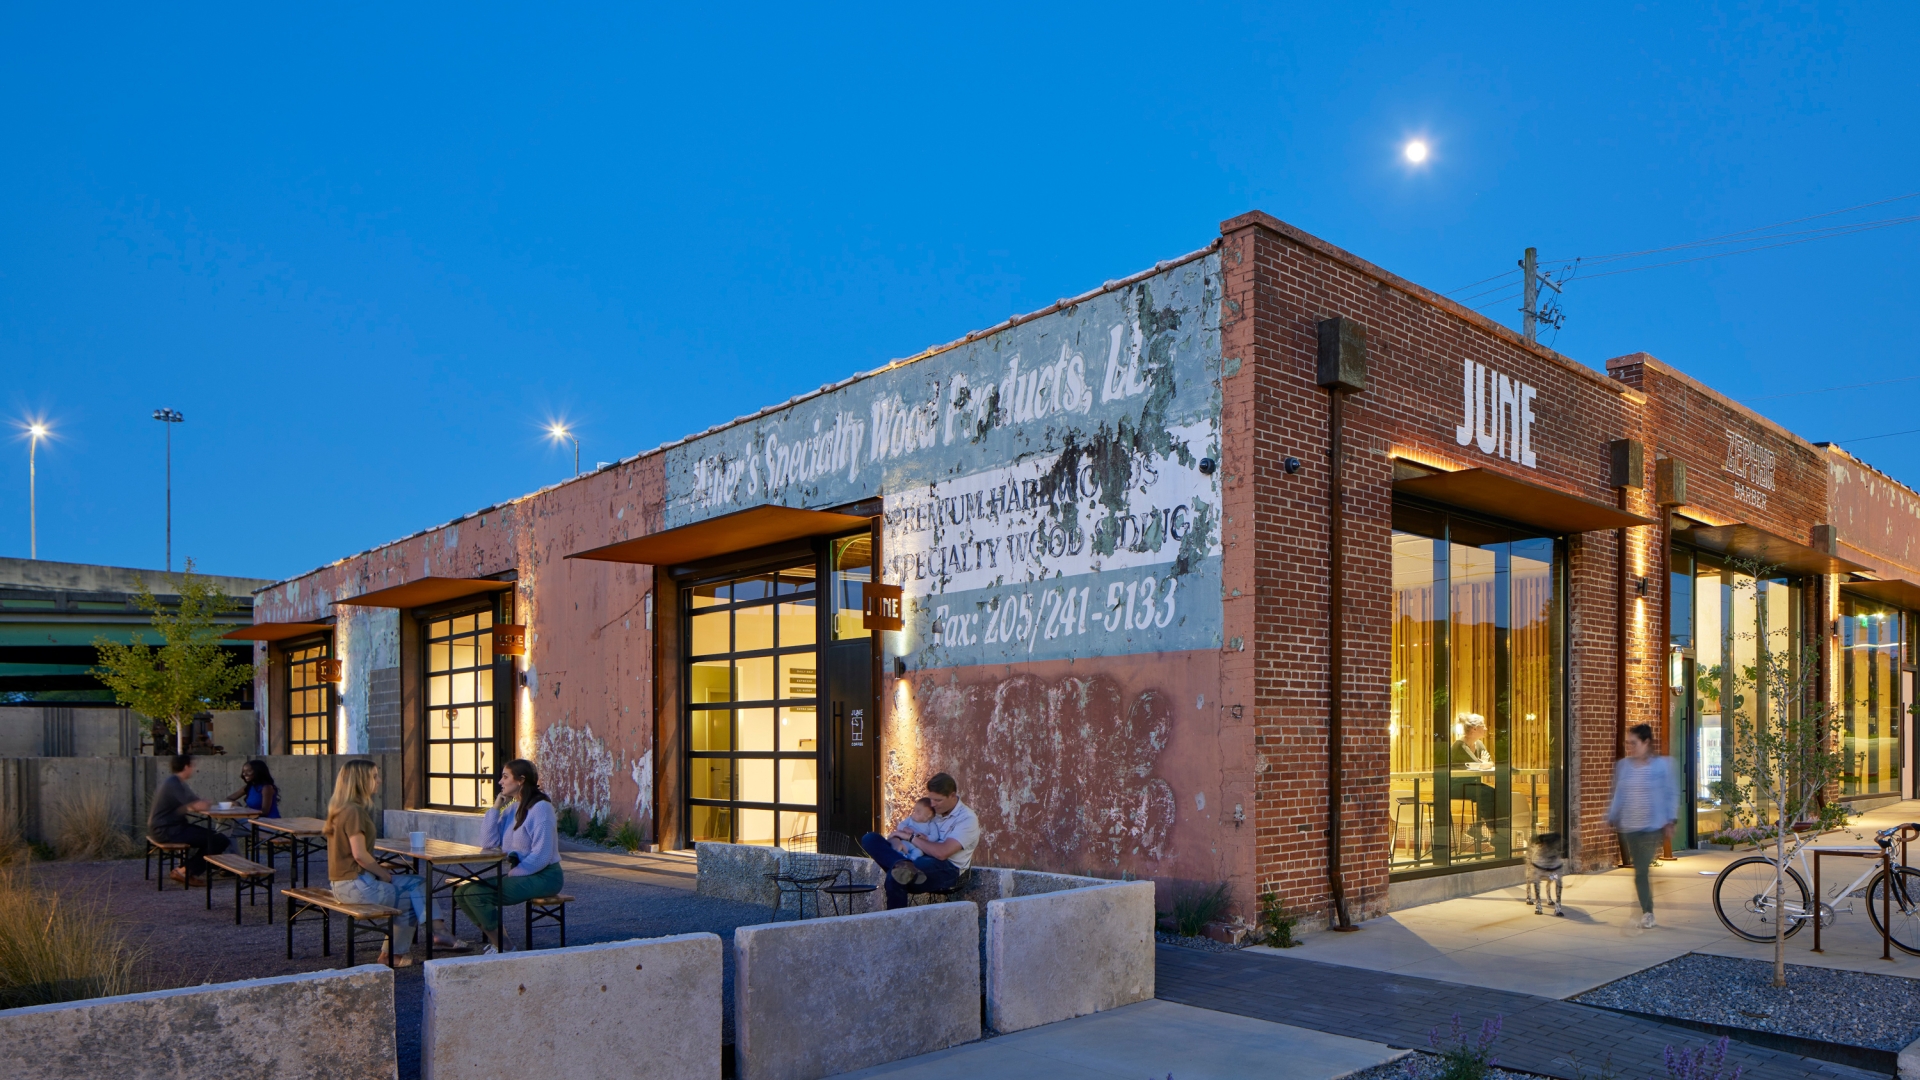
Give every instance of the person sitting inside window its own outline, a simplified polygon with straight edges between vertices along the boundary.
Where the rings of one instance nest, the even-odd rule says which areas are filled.
[[[187,844],[190,850],[184,867],[176,867],[171,873],[171,878],[197,888],[205,885],[206,856],[221,854],[228,850],[229,840],[213,830],[189,823],[186,816],[189,812],[202,813],[209,809],[211,804],[194,793],[187,785],[195,770],[194,757],[189,754],[176,754],[170,760],[170,775],[160,782],[153,797],[148,825],[148,835],[157,842]]]
[[[1451,771],[1450,790],[1452,800],[1472,800],[1476,814],[1468,830],[1475,842],[1476,853],[1489,842],[1487,824],[1495,822],[1497,801],[1495,787],[1480,780],[1481,776],[1491,776],[1495,770],[1492,755],[1486,744],[1487,728],[1483,718],[1475,714],[1465,716],[1462,736],[1452,744],[1450,756]]]
[[[484,818],[481,845],[506,852],[509,868],[496,895],[494,882],[470,882],[455,887],[455,900],[481,929],[487,939],[483,955],[505,950],[500,909],[558,893],[563,888],[563,874],[559,859],[557,819],[553,804],[539,787],[537,770],[531,761],[516,759],[505,764],[499,778],[499,796]]]

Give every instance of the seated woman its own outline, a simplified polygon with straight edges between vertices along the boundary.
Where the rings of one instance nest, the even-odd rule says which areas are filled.
[[[277,786],[264,760],[256,758],[245,763],[241,771],[242,789],[228,796],[227,800],[261,812],[260,819],[276,819],[281,816],[278,807]],[[243,834],[246,827],[244,822],[232,822],[233,832]]]
[[[371,760],[351,760],[342,766],[329,804],[324,834],[328,842],[328,875],[334,897],[344,903],[373,904],[401,909],[402,914],[395,919],[394,941],[411,942],[417,925],[428,920],[426,881],[418,875],[393,872],[374,858],[373,847],[378,835],[371,803],[382,782],[378,768]],[[436,917],[430,922],[436,948],[457,950],[463,946],[444,931],[443,918]],[[411,958],[392,958],[384,948],[379,961],[398,967],[409,966]]]
[[[484,819],[482,846],[506,851],[510,868],[497,896],[492,881],[466,883],[455,888],[456,901],[488,938],[482,953],[492,953],[503,950],[500,908],[556,894],[564,885],[558,854],[557,819],[552,802],[539,788],[536,767],[525,759],[516,759],[505,764],[499,777],[499,797]]]

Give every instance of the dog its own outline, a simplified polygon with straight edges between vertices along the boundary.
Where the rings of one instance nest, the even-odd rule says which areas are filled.
[[[1561,834],[1547,833],[1534,836],[1529,847],[1526,876],[1527,895],[1521,901],[1533,903],[1535,914],[1544,914],[1543,904],[1547,902],[1547,892],[1550,887],[1553,914],[1558,917],[1566,917],[1561,903],[1564,854]]]

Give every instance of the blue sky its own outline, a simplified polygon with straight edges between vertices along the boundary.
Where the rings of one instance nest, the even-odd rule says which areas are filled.
[[[175,550],[211,572],[282,577],[566,477],[573,463],[539,431],[555,415],[577,426],[585,464],[622,457],[1205,245],[1223,218],[1258,207],[1443,292],[1508,269],[1528,244],[1550,259],[1656,248],[1920,191],[1913,6],[1527,5],[1462,14],[1458,5],[1102,5],[1073,9],[1028,4],[929,16],[880,7],[822,15],[785,8],[678,9],[336,6],[314,12],[10,6],[0,17],[0,138],[0,409],[50,418],[58,437],[39,451],[41,557],[146,567],[163,561],[161,406],[186,413],[174,440]],[[1587,364],[1643,349],[1739,398],[1915,375],[1917,223],[1766,251],[1571,283],[1556,347]],[[1755,402],[1801,435],[1844,439],[1920,427],[1920,381]],[[0,554],[27,554],[27,446],[0,443]],[[1849,444],[1870,462],[1920,486],[1920,434]],[[1409,171],[1396,154],[1416,134],[1435,148],[1427,168]],[[1920,213],[1920,198],[1813,224]]]

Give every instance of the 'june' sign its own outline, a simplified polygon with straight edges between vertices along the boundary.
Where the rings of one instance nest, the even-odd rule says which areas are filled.
[[[902,586],[877,583],[863,584],[863,628],[870,630],[897,631],[903,628],[902,598],[903,592]]]
[[[1532,440],[1532,427],[1536,417],[1532,407],[1538,392],[1536,388],[1500,373],[1489,366],[1466,359],[1463,363],[1463,421],[1456,429],[1455,436],[1457,445],[1476,444],[1482,452],[1517,462],[1529,468],[1537,466]]]

